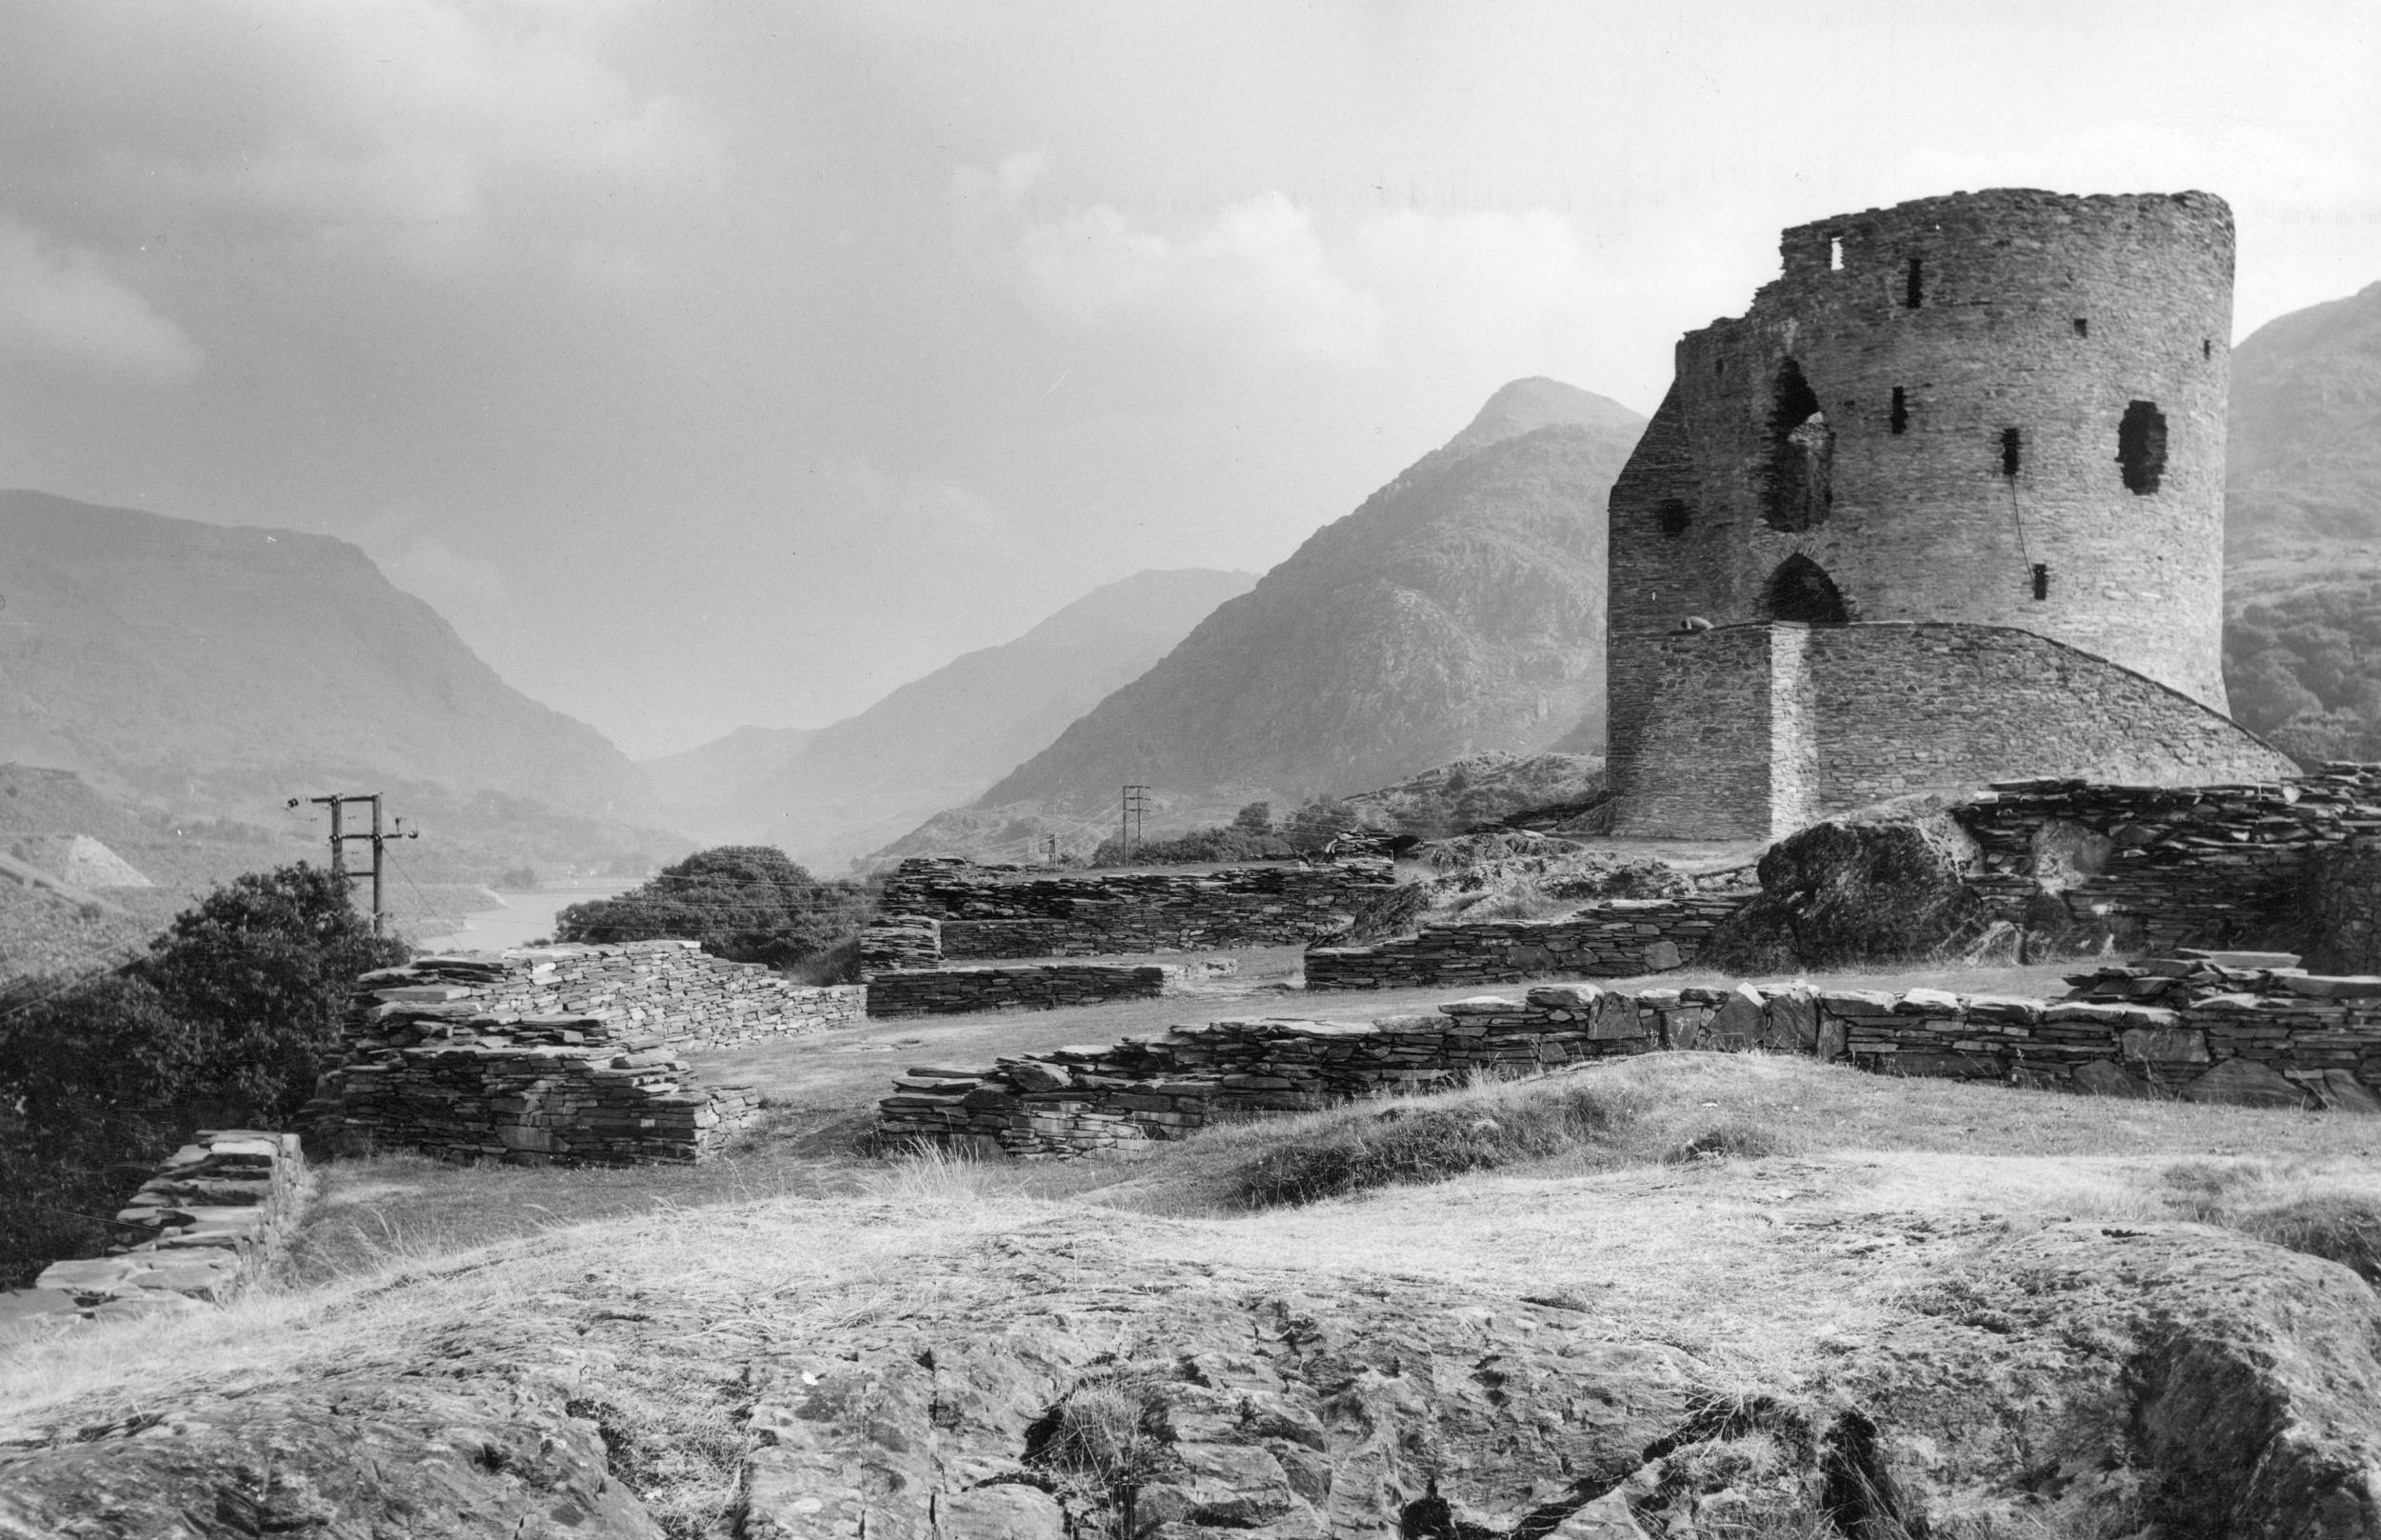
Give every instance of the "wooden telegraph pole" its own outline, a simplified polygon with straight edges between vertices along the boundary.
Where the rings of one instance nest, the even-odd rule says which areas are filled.
[[[394,838],[418,838],[418,831],[404,831],[401,819],[395,820],[393,830],[384,830],[382,794],[333,794],[302,799],[290,798],[288,805],[294,809],[303,801],[327,807],[330,817],[330,868],[333,875],[350,881],[344,846],[350,840],[369,841],[371,847],[370,886],[370,920],[374,936],[383,934],[386,921],[385,890],[386,842]],[[370,832],[348,832],[345,829],[345,808],[353,802],[370,805]]]

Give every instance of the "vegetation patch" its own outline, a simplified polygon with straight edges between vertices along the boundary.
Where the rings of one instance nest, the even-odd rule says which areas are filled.
[[[875,891],[867,884],[847,879],[818,879],[773,846],[726,846],[696,852],[630,891],[569,907],[558,914],[555,939],[566,942],[606,943],[670,938],[696,941],[709,954],[791,971],[812,983],[851,983],[857,980],[858,931],[875,909]]]

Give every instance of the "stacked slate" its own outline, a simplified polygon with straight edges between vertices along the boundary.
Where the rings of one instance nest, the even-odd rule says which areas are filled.
[[[1520,998],[1486,994],[1377,1021],[1227,1020],[1108,1046],[1082,1046],[1002,1059],[990,1069],[913,1068],[879,1106],[878,1134],[892,1142],[978,1143],[1028,1158],[1068,1156],[1180,1137],[1220,1117],[1275,1114],[1458,1085],[1473,1074],[1530,1075],[1608,1056],[1665,1050],[1796,1052],[1882,1074],[1957,1078],[2117,1095],[2178,1094],[2186,1099],[2381,1113],[2381,978],[2310,976],[2286,953],[2201,952],[2076,975],[2070,999],[2044,1001],[1915,989],[1898,993],[1751,986],[1615,991],[1586,984],[1538,986]]]
[[[1306,984],[1310,990],[1359,990],[1514,982],[1545,977],[1627,977],[1675,970],[1692,961],[1717,926],[1752,895],[1736,891],[1671,899],[1607,899],[1566,918],[1423,925],[1416,934],[1360,947],[1311,947],[1305,954]]]
[[[955,858],[915,858],[903,862],[887,881],[880,902],[889,967],[917,968],[923,938],[896,945],[890,929],[936,921],[934,959],[970,959],[1130,954],[1309,942],[1347,930],[1359,905],[1395,884],[1390,861],[1370,855],[1310,866],[1287,863],[1203,870],[1052,874],[1042,869],[978,865]]]
[[[706,957],[690,942],[651,941],[603,946],[566,946],[430,957],[361,978],[349,1013],[346,1059],[325,1077],[304,1117],[336,1149],[410,1148],[455,1159],[497,1158],[517,1163],[689,1163],[708,1157],[758,1113],[749,1087],[695,1087],[682,1050],[773,1033],[805,1033],[849,1024],[863,1012],[865,989],[799,987],[761,967]]]
[[[1175,965],[1054,964],[1050,965],[981,966],[883,972],[872,976],[868,987],[867,1012],[875,1018],[1010,1010],[1044,1010],[1128,998],[1152,998],[1183,991],[1194,970]]]
[[[115,1217],[124,1238],[104,1257],[56,1262],[41,1272],[33,1289],[0,1296],[0,1321],[103,1318],[187,1309],[194,1302],[223,1303],[261,1277],[283,1251],[299,1213],[305,1186],[303,1158],[296,1134],[243,1130],[205,1130],[170,1156]]]
[[[2304,890],[2319,857],[2333,846],[2381,830],[2381,767],[2340,763],[2296,782],[2189,788],[2123,787],[2070,779],[2007,783],[1950,810],[1983,849],[1983,870],[1970,881],[2010,923],[2042,930],[2034,906],[2047,895],[2064,907],[2074,930],[2118,935],[2128,949],[2162,954],[2175,948],[2237,946],[2296,932]]]

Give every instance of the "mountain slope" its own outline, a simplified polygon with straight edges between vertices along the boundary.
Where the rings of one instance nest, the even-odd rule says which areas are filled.
[[[2363,551],[2381,544],[2381,281],[2351,296],[2292,312],[2263,326],[2234,350],[2228,450],[2227,547],[2235,561],[2283,558],[2333,543],[2347,543]]]
[[[771,729],[746,725],[691,750],[637,762],[652,787],[666,822],[697,834],[710,828],[739,825],[750,816],[747,805],[756,790],[803,750],[817,733],[812,729]]]
[[[2291,312],[2260,329],[2235,350],[2228,460],[2226,685],[2235,717],[2305,763],[2381,757],[2381,282],[2350,297]]]
[[[765,774],[702,811],[678,818],[690,830],[761,837],[781,845],[813,866],[837,866],[938,810],[971,798],[1109,693],[1155,663],[1220,604],[1249,590],[1253,574],[1203,570],[1144,571],[1101,588],[1067,606],[1012,642],[969,653],[892,692],[866,710],[813,732]],[[694,753],[724,750],[726,739]]]
[[[261,809],[292,794],[389,784],[431,786],[462,797],[496,793],[586,815],[630,815],[650,800],[642,774],[596,730],[540,705],[504,683],[427,604],[392,587],[359,548],[321,534],[214,525],[81,503],[31,490],[0,490],[0,758],[69,768],[186,806]]]
[[[1079,818],[1106,817],[1123,782],[1142,782],[1176,812],[1245,792],[1285,797],[1382,785],[1466,754],[1493,750],[1526,752],[1602,738],[1606,496],[1644,421],[1617,404],[1548,379],[1507,385],[1461,434],[1419,461],[1350,515],[1320,530],[1244,596],[1221,607],[1153,669],[1107,699],[979,799],[983,810],[1024,804]]]

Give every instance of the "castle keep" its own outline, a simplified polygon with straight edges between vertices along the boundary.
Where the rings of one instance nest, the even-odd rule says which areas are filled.
[[[2205,192],[2083,197],[2006,189],[1936,198],[1797,226],[1782,235],[1783,271],[1738,319],[1721,320],[1679,341],[1674,381],[1610,499],[1610,764],[1618,834],[1660,837],[1767,836],[1891,795],[1967,784],[2057,775],[2160,786],[2278,779],[2296,768],[2228,717],[2221,673],[2223,489],[2233,237],[2229,207]]]

